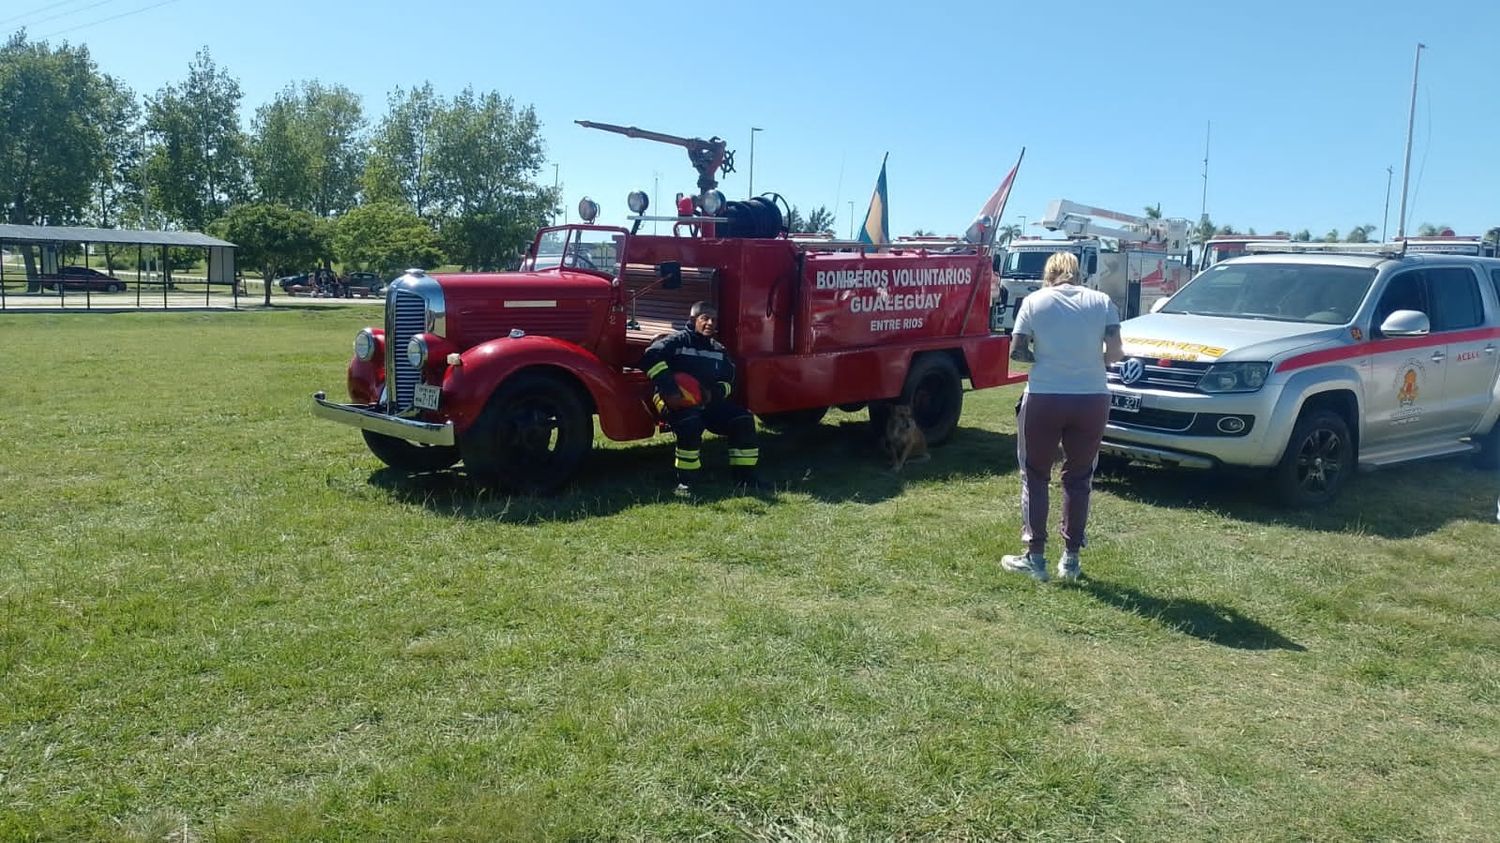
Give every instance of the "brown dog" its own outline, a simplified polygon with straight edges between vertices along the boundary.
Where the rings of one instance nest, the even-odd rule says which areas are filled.
[[[910,405],[898,405],[892,407],[883,438],[884,447],[891,461],[892,470],[899,472],[906,462],[926,461],[929,457],[926,441],[920,427],[915,421]]]

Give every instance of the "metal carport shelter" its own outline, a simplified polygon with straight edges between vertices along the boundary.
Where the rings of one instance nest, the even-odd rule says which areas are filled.
[[[42,285],[53,283],[57,289],[59,306],[66,307],[66,286],[60,271],[60,247],[78,244],[84,247],[86,265],[89,245],[135,246],[137,250],[134,307],[141,308],[143,287],[161,284],[161,308],[170,308],[173,281],[167,256],[167,248],[180,247],[204,249],[208,258],[202,305],[194,299],[178,306],[212,306],[211,296],[216,286],[230,292],[233,307],[238,307],[240,291],[236,273],[235,244],[197,232],[114,229],[71,226],[47,226],[0,224],[0,246],[17,245],[28,251],[39,246],[39,260],[33,260],[26,266],[35,267],[35,272],[22,271],[28,285],[24,298],[29,299],[40,294]],[[141,273],[147,246],[159,251],[163,271],[159,283],[154,277],[143,280]],[[0,260],[0,310],[8,309],[7,270],[5,263]],[[100,297],[104,306],[131,306],[129,299],[110,294]],[[94,305],[93,291],[86,286],[82,294],[86,308]]]

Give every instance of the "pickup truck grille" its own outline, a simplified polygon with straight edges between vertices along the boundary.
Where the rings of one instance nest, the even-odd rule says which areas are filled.
[[[386,316],[387,360],[387,383],[395,386],[390,393],[389,411],[395,413],[402,412],[412,407],[415,387],[420,378],[420,373],[408,365],[406,358],[406,347],[411,338],[426,329],[426,301],[419,293],[397,288],[389,304]]]
[[[1111,365],[1107,374],[1108,382],[1128,388],[1149,388],[1179,391],[1195,391],[1200,378],[1212,364],[1203,362],[1183,361],[1167,361],[1171,365],[1163,366],[1159,358],[1141,357],[1128,358],[1138,360],[1144,365],[1145,373],[1143,377],[1131,384],[1124,384],[1120,375],[1125,361]]]
[[[1173,432],[1186,432],[1193,426],[1197,413],[1163,410],[1143,407],[1137,412],[1128,412],[1116,409],[1109,412],[1109,422],[1123,426]]]

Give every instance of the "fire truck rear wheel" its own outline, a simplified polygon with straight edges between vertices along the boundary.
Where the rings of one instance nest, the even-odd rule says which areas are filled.
[[[423,445],[366,430],[361,432],[368,448],[374,455],[388,466],[399,471],[418,472],[439,471],[452,466],[459,460],[458,448],[451,446]]]
[[[929,445],[938,445],[950,438],[957,426],[962,410],[963,391],[961,377],[957,367],[947,354],[938,353],[917,357],[908,373],[900,398],[890,402],[872,402],[869,407],[872,426],[877,435],[883,435],[889,419],[891,405],[897,403],[910,405],[915,419]]]
[[[555,375],[531,372],[515,375],[498,388],[478,418],[460,440],[460,448],[469,476],[482,484],[522,493],[545,494],[558,490],[570,480],[591,449],[593,434],[592,416],[574,385]]]

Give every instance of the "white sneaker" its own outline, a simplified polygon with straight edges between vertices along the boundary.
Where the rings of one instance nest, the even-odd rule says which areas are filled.
[[[1079,553],[1075,551],[1065,551],[1058,564],[1057,576],[1062,580],[1075,581],[1081,576],[1081,563]]]
[[[1047,565],[1045,558],[1042,554],[1028,554],[1002,556],[1000,563],[1003,570],[1010,572],[1028,574],[1039,582],[1048,582]]]

